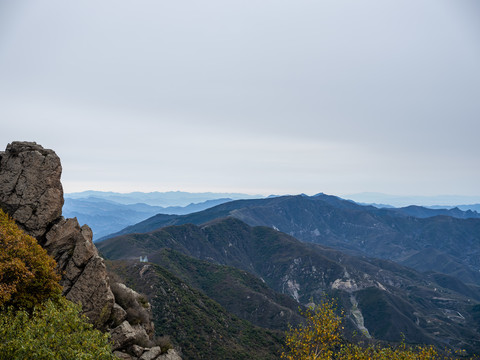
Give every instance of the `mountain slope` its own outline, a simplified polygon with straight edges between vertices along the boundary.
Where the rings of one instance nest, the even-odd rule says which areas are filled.
[[[407,264],[421,271],[429,270],[443,271],[451,275],[461,277],[464,282],[480,284],[480,219],[459,219],[446,216],[438,216],[423,218],[408,216],[397,209],[379,209],[372,206],[364,206],[332,196],[320,194],[314,197],[302,196],[288,196],[264,199],[232,201],[200,212],[183,216],[157,215],[110,236],[139,232],[148,232],[165,226],[187,224],[201,224],[219,218],[228,216],[237,218],[253,226],[269,226],[289,234],[300,240],[329,246],[352,253],[392,260],[402,264]],[[449,263],[456,264],[455,268],[433,266],[436,262],[433,256],[438,257],[438,253]],[[415,260],[415,256],[425,258],[421,265]],[[425,268],[424,264],[432,264],[431,268]],[[436,252],[428,252],[434,248]]]
[[[258,326],[286,331],[289,325],[296,325],[304,320],[298,313],[298,304],[295,300],[288,296],[275,292],[256,277],[245,271],[228,266],[217,265],[210,262],[199,260],[170,249],[165,248],[149,257],[150,262],[158,264],[193,287],[200,290],[224,307],[229,312]]]
[[[163,257],[157,254],[165,248],[174,249],[187,255],[217,263],[237,267],[253,274],[265,281],[266,285],[279,292],[287,294],[304,304],[312,301],[319,302],[326,292],[339,298],[351,320],[362,331],[362,321],[370,333],[383,340],[400,341],[403,333],[407,341],[413,343],[431,343],[440,345],[446,342],[455,347],[466,347],[470,350],[479,348],[480,344],[471,340],[479,336],[472,326],[471,308],[477,301],[467,296],[479,296],[476,290],[456,280],[459,285],[457,290],[452,289],[453,285],[446,282],[447,288],[435,282],[435,277],[428,277],[408,268],[384,260],[354,257],[318,245],[303,243],[285,234],[266,227],[251,227],[233,217],[214,221],[199,227],[191,224],[167,227],[150,233],[125,235],[107,240],[98,244],[100,251],[110,259],[132,258],[148,255],[149,260],[158,261]],[[384,315],[378,319],[377,303],[382,305]],[[459,292],[462,288],[468,295]]]
[[[172,340],[181,350],[185,359],[229,359],[233,360],[242,359],[277,359],[283,342],[283,334],[253,326],[248,322],[230,314],[221,306],[159,266],[150,264],[115,261],[109,263],[110,270],[124,278],[127,284],[136,290],[147,295],[152,305],[153,316],[156,334],[175,334]]]

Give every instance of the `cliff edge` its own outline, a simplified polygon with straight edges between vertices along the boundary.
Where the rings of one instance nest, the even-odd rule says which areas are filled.
[[[115,354],[122,359],[167,359],[176,360],[180,358],[173,349],[166,354],[161,354],[161,349],[156,346],[151,347],[154,333],[153,323],[146,321],[133,325],[128,322],[126,314],[128,309],[124,309],[115,299],[105,265],[92,241],[92,230],[86,225],[80,226],[76,218],[66,219],[62,217],[62,208],[64,201],[61,180],[62,166],[59,158],[53,150],[45,149],[34,142],[14,142],[8,144],[5,151],[0,153],[0,207],[11,216],[24,231],[37,239],[39,243],[56,261],[60,273],[64,296],[71,301],[82,305],[83,312],[98,329],[111,332]],[[123,292],[134,292],[126,287]],[[134,299],[140,300],[135,294]]]

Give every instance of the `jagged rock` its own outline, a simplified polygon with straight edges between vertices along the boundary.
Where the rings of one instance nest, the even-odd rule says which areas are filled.
[[[150,338],[145,329],[144,324],[137,324],[139,325],[134,325],[132,326],[136,334],[135,333],[135,337],[136,343],[141,344],[147,344],[150,342]]]
[[[151,306],[146,297],[129,288],[124,284],[117,282],[110,284],[115,297],[115,301],[124,309],[126,310],[128,321],[133,324],[140,324],[144,331],[139,331],[138,344],[146,344],[150,342],[149,340],[154,334],[154,326],[150,319],[152,318],[151,313]]]
[[[124,352],[118,351],[114,351],[113,354],[118,358],[122,360],[133,360],[137,358],[132,356]]]
[[[119,305],[116,303],[115,303],[112,309],[111,318],[110,318],[113,324],[113,326],[117,326],[121,324],[126,318],[127,314],[125,310]]]
[[[145,303],[145,297],[134,290],[126,286],[125,284],[121,283],[116,283],[117,286],[128,296],[135,299],[139,304],[142,303],[146,310],[149,311],[151,310],[151,306],[149,302]]]
[[[111,337],[114,343],[113,348],[115,350],[121,349],[125,349],[131,345],[136,344],[147,344],[150,340],[150,339],[142,325],[131,325],[128,321],[124,321],[124,322],[115,328],[111,330]]]
[[[60,160],[54,151],[45,149],[41,146],[33,142],[14,142],[8,144],[5,152],[0,152],[0,206],[16,220],[19,226],[36,238],[42,237],[50,224],[60,217],[64,200],[63,195],[63,190],[60,180],[62,170]]]
[[[92,233],[89,227],[85,225],[80,227],[76,219],[65,219],[61,218],[50,230],[46,235],[46,240],[43,246],[51,256],[56,259],[58,267],[63,273],[61,282],[63,293],[69,300],[82,305],[83,312],[97,328],[104,328],[111,315],[114,302],[114,296],[109,287],[107,272],[103,260],[99,257],[98,252],[92,241]]]
[[[134,328],[130,324],[128,321],[124,321],[122,324],[111,330],[111,336],[113,343],[113,350],[123,349],[134,343],[136,336],[136,332]]]
[[[57,261],[59,268],[65,269],[67,264],[66,259],[62,259],[61,256],[66,253],[69,255],[68,259],[72,261],[74,266],[78,268],[83,268],[93,256],[98,255],[98,252],[91,240],[92,236],[91,230],[86,224],[81,229],[76,219],[62,219],[56,223],[46,235],[46,242],[42,245],[49,253],[53,257],[62,260],[61,262]]]
[[[157,347],[154,347],[147,351],[143,353],[139,360],[153,360],[157,358],[161,353],[161,349],[158,345]]]
[[[167,353],[159,356],[156,360],[182,360],[182,359],[178,353],[173,349],[169,349]]]
[[[142,347],[137,345],[132,345],[132,346],[129,350],[129,352],[133,354],[138,357],[139,357],[145,352],[145,348]]]
[[[97,328],[103,328],[110,317],[114,302],[114,297],[108,285],[108,279],[104,262],[99,256],[94,256],[87,264],[82,273],[77,280],[72,286],[69,292],[65,294],[68,299],[76,303],[82,303],[82,308],[84,313]]]

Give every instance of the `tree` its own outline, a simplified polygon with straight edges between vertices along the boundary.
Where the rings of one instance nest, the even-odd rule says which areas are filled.
[[[290,328],[286,334],[286,345],[285,350],[281,355],[281,359],[294,360],[369,360],[375,359],[382,360],[424,360],[451,359],[455,358],[448,355],[439,354],[433,346],[426,346],[408,347],[403,343],[396,347],[372,345],[368,346],[361,346],[344,340],[341,335],[342,325],[342,316],[337,314],[334,302],[330,300],[325,300],[320,304],[310,308],[300,313],[306,318],[306,322],[297,328]]]
[[[51,297],[61,293],[61,287],[58,283],[60,279],[59,275],[55,272],[56,263],[38,243],[34,238],[21,231],[12,219],[0,209],[0,260],[0,307],[4,305],[9,305],[19,308],[32,309],[38,304]]]
[[[307,360],[314,359],[321,360],[332,359],[334,354],[342,344],[341,331],[342,327],[341,323],[342,321],[340,316],[336,314],[335,304],[331,301],[325,301],[321,304],[300,312],[306,319],[306,323],[301,325],[297,328],[290,328],[286,336],[286,344],[288,351],[282,353],[282,358],[290,360]]]

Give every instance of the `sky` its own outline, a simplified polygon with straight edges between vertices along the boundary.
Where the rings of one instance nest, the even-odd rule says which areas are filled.
[[[208,0],[204,1],[126,0],[1,0],[0,5],[0,150],[14,140],[34,141],[57,152],[62,161],[64,191],[73,192],[89,189],[120,192],[143,191],[242,192],[252,194],[313,194],[321,192],[338,195],[370,191],[402,195],[480,195],[480,3],[476,0],[291,0]]]

